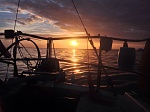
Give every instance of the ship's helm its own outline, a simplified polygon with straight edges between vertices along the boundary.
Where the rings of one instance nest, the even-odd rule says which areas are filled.
[[[45,76],[46,78],[47,76],[47,80],[58,81],[65,81],[65,73],[61,68],[60,70],[59,62],[57,58],[52,58],[52,39],[50,38],[39,37],[39,36],[29,34],[25,34],[20,31],[17,31],[16,33],[12,30],[5,30],[4,36],[5,34],[5,39],[15,39],[15,42],[14,42],[9,46],[6,48],[5,47],[2,43],[2,41],[0,44],[4,49],[1,50],[0,56],[0,58],[3,54],[5,58],[2,57],[0,61],[2,62],[2,61],[8,64],[12,64],[14,68],[13,69],[13,76],[15,77],[21,77],[32,76],[32,79],[34,76],[34,80],[45,80]],[[32,39],[31,41],[31,37],[38,39],[48,40],[47,41],[47,47],[46,52],[47,50],[46,57],[42,58],[41,59],[41,54],[38,46]],[[20,63],[17,61],[22,61],[27,67],[27,69],[23,69],[21,73],[19,73],[18,67]],[[27,45],[31,43],[34,49],[34,54],[32,49],[24,45]],[[9,82],[11,82],[10,79],[9,78]],[[44,77],[44,78],[41,78],[41,76]],[[12,78],[13,81],[15,79],[13,78]],[[14,81],[12,82],[16,82],[18,81]],[[7,79],[6,81],[8,82]],[[12,53],[12,57],[11,55]],[[15,78],[17,79],[19,78]],[[8,52],[9,51],[11,52]]]
[[[12,30],[5,30],[4,36],[5,34],[5,39],[14,39],[15,37],[15,42],[14,42],[9,46],[6,48],[5,47],[1,41],[0,44],[2,46],[1,51],[0,58],[3,54],[5,58],[8,58],[6,59],[2,59],[5,60],[7,62],[8,62],[12,61],[14,68],[14,74],[12,75],[17,76],[18,76],[17,61],[23,61],[23,62],[28,68],[29,69],[37,69],[41,62],[41,60],[34,60],[36,59],[34,58],[39,59],[41,58],[41,56],[39,48],[35,42],[29,38],[24,38],[18,34],[20,34],[23,32],[18,32],[16,33]],[[23,44],[27,42],[28,42],[29,44],[33,44],[34,48],[35,48],[37,53],[34,56],[32,55],[31,54],[32,51],[29,51],[27,47]],[[11,53],[12,51],[12,55],[11,57]],[[10,51],[10,52],[7,51],[11,50]]]

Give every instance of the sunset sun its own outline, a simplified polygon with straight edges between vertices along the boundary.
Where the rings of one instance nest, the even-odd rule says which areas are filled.
[[[76,40],[73,40],[69,43],[73,46],[77,46],[78,44]]]

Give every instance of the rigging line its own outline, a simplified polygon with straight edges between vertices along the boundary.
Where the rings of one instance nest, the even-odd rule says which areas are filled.
[[[30,57],[33,58],[32,56],[23,44],[21,42],[20,43]],[[36,63],[36,61],[34,60],[34,63]],[[31,63],[31,62],[30,63]],[[31,64],[32,65],[32,64]]]
[[[93,91],[94,87],[92,80],[92,78],[90,72],[90,67],[89,62],[90,64],[89,55],[89,48],[88,41],[91,40],[92,42],[92,39],[90,39],[90,35],[87,30],[81,18],[79,13],[73,0],[72,1],[72,2],[76,11],[81,22],[86,33],[87,37],[87,56],[88,66],[88,70],[89,74],[88,72],[88,78],[89,90],[92,91]]]
[[[24,59],[24,56],[21,50],[20,51],[20,47],[18,50],[21,58]],[[24,64],[25,63],[27,66],[27,62],[24,60],[22,60]]]
[[[76,6],[73,0],[72,1],[72,2],[76,11],[81,22],[87,35],[88,37],[89,35],[89,33],[88,33],[86,28],[81,18]]]
[[[18,0],[18,3],[16,15],[14,27],[14,31],[15,31],[17,19],[18,19],[18,14],[20,2],[20,0]]]
[[[96,47],[94,47],[94,43],[93,42],[91,37],[90,39],[90,35],[87,30],[82,20],[82,18],[81,18],[76,6],[73,0],[72,1],[72,2],[76,11],[81,22],[87,35],[88,39],[88,40],[90,43],[95,52],[97,57],[98,57],[98,54],[96,50]]]
[[[32,66],[32,63],[29,61],[23,60],[23,64],[24,63],[28,66],[26,67]],[[20,57],[23,59],[27,57],[24,57],[23,53],[20,49],[20,47],[18,50],[20,54]]]
[[[18,3],[16,15],[14,27],[14,32],[15,30],[17,20],[18,12],[20,1],[20,0],[18,2]],[[5,81],[7,81],[8,75],[9,63],[7,66],[7,73],[5,77]],[[10,53],[12,52],[12,48],[11,46]],[[13,42],[13,38],[11,42],[12,44]],[[10,61],[9,60],[9,62],[10,62]]]
[[[87,36],[87,50],[88,62],[89,64],[89,55],[88,46],[88,42],[90,39],[89,40],[90,35],[87,30],[82,20],[82,18],[81,18],[76,6],[73,0],[72,1],[73,5],[77,13],[80,20],[85,31]],[[89,65],[88,63],[88,69],[90,73]]]
[[[9,67],[10,67],[8,63],[7,68],[7,72],[5,78],[5,83],[7,81],[8,77]],[[12,56],[12,46],[9,51]],[[13,40],[12,38],[11,44],[13,44]],[[7,61],[10,62],[10,61],[11,60]]]

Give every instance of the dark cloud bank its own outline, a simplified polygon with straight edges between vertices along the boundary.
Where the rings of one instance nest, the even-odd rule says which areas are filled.
[[[88,31],[91,35],[95,35],[99,34],[103,35],[120,37],[129,38],[137,38],[135,37],[145,38],[150,37],[150,1],[148,0],[74,0],[74,1],[84,23]],[[27,10],[38,16],[46,18],[50,20],[52,20],[56,21],[55,25],[59,26],[61,29],[65,29],[71,31],[84,31],[84,30],[79,19],[71,1],[72,0],[21,0],[20,5],[21,9]],[[8,5],[10,6],[17,5],[18,0],[0,0],[3,4],[7,6]],[[32,15],[30,20],[28,17],[28,21],[33,21],[33,17]],[[24,19],[19,19],[22,20]],[[26,24],[28,23],[23,23]]]

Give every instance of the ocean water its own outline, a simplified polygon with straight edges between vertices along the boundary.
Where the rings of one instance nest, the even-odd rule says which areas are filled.
[[[61,60],[60,62],[59,60],[60,65],[60,69],[61,67],[66,73],[66,81],[69,83],[73,83],[81,85],[86,85],[88,84],[87,79],[88,73],[92,74],[92,77],[96,84],[97,71],[98,67],[98,61],[94,51],[93,50],[79,49],[66,49],[62,48],[64,49],[57,49],[53,50],[52,55],[52,57],[55,57]],[[118,67],[117,61],[118,59],[118,51],[120,50],[111,50],[113,51],[106,52],[102,52],[102,61],[105,66]],[[11,78],[13,75],[13,67],[12,65],[8,65],[4,63],[0,63],[0,77],[3,81],[5,78],[6,77]],[[24,53],[25,57],[28,57],[37,58],[37,53],[36,49],[32,48],[28,48],[28,53]],[[20,61],[18,61],[17,64],[19,73],[22,73],[22,71],[28,70],[28,69],[24,62]],[[140,63],[140,62],[142,51],[136,51],[136,63],[135,67],[137,70]],[[106,71],[109,76],[113,76],[121,74],[120,71],[106,69]],[[40,51],[40,52],[43,59],[46,55],[46,49],[42,48]],[[18,58],[20,58],[19,52],[17,55]],[[106,77],[105,76],[102,72],[102,77]],[[89,61],[90,65],[88,67],[88,63]],[[31,55],[27,54],[30,53]],[[34,66],[34,61],[33,64]],[[55,50],[55,54],[54,52]]]

